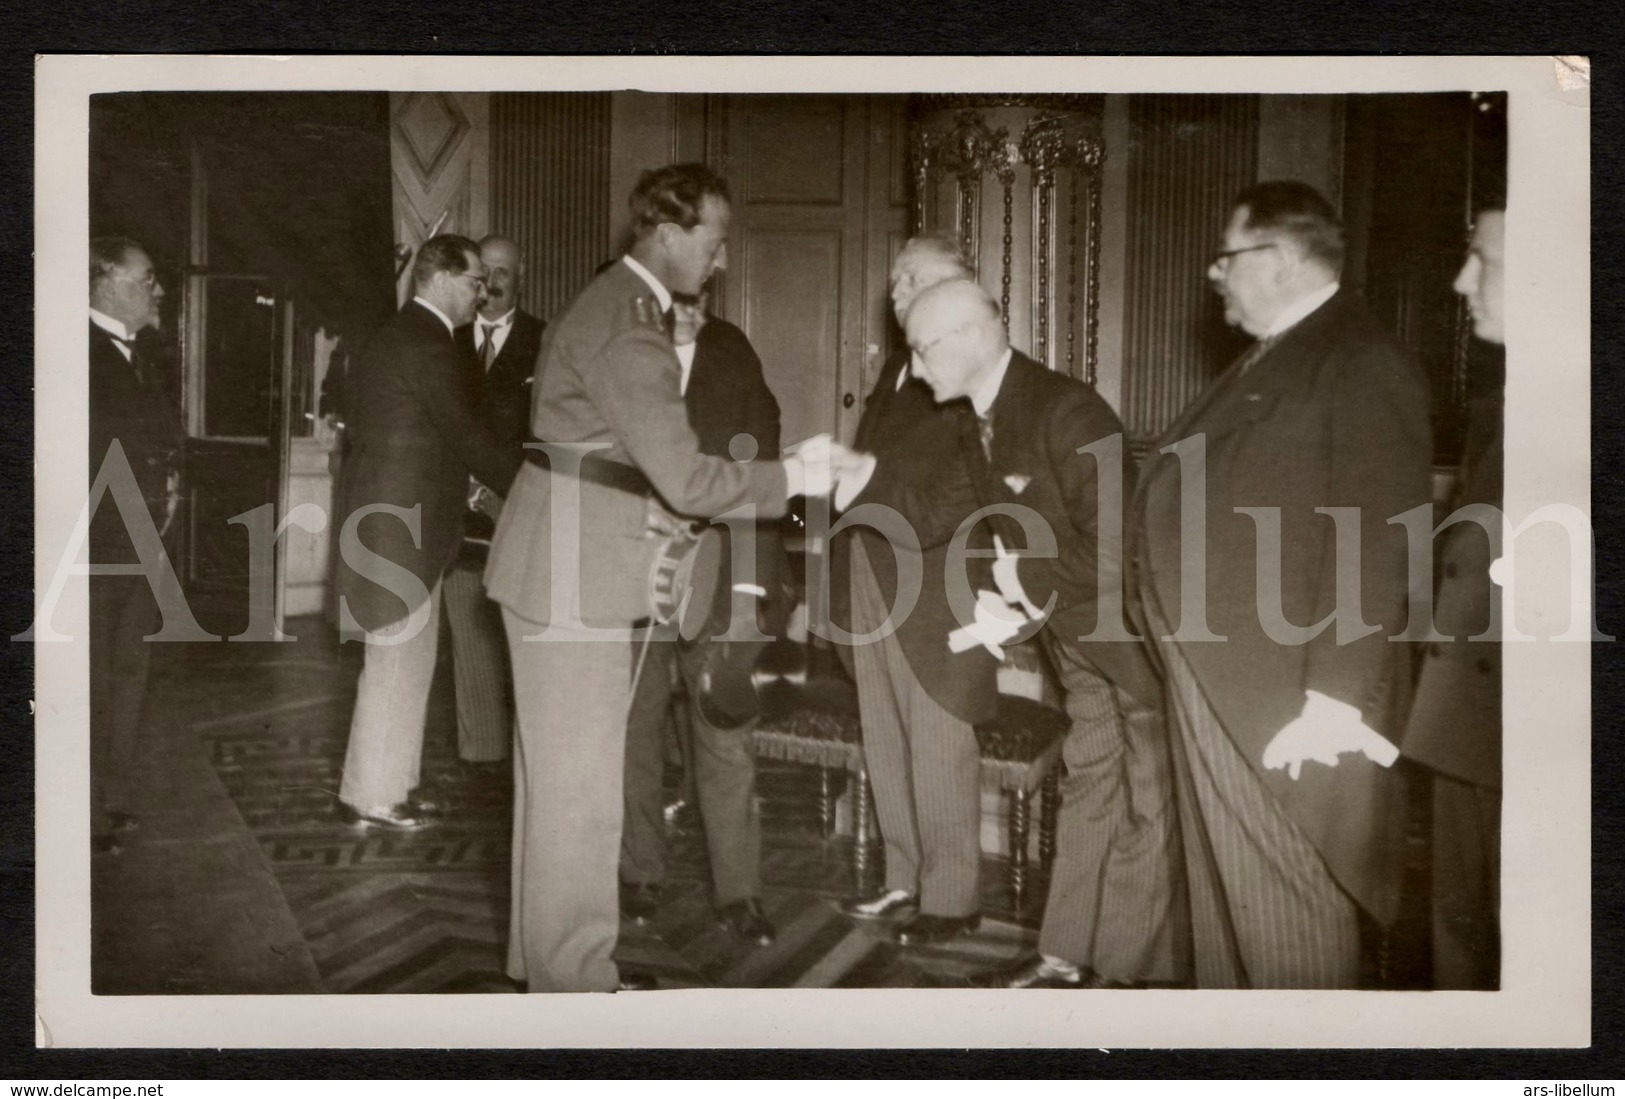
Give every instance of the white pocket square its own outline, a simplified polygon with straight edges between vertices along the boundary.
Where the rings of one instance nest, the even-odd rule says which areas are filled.
[[[1027,475],[1017,473],[1006,475],[1003,479],[1005,484],[1017,495],[1021,494],[1031,482],[1032,478]]]

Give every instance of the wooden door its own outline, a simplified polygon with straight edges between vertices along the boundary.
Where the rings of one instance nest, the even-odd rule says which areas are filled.
[[[884,310],[886,269],[907,215],[901,167],[902,97],[787,95],[733,95],[723,101],[721,165],[734,199],[723,313],[744,329],[763,361],[767,382],[780,403],[786,444],[826,431],[851,440],[863,400],[888,346]]]

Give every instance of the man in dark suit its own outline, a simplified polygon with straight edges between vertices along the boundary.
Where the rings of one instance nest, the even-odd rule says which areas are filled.
[[[735,592],[729,583],[720,584],[711,620],[696,642],[652,641],[647,647],[627,728],[625,792],[626,810],[620,858],[622,912],[640,922],[650,917],[658,905],[666,868],[663,779],[674,670],[684,677],[688,700],[685,753],[706,837],[715,903],[721,924],[738,940],[767,946],[777,934],[761,903],[760,859],[761,833],[755,806],[755,762],[751,736],[756,714],[700,704],[727,662],[748,668],[764,643],[726,639],[734,612],[742,615],[750,635],[768,636],[783,632],[768,617],[781,623],[787,609],[784,584],[788,567],[782,538],[775,524],[716,525],[727,546],[723,575],[732,580],[731,554],[748,553],[753,556],[755,592]],[[680,390],[702,454],[774,461],[780,452],[780,409],[764,378],[761,362],[741,329],[706,312],[707,292],[696,301],[674,301],[675,348],[681,369]]]
[[[1435,988],[1489,990],[1499,988],[1500,816],[1502,761],[1501,667],[1498,598],[1488,570],[1500,552],[1503,467],[1502,404],[1499,389],[1476,400],[1453,500],[1455,508],[1492,508],[1487,529],[1463,515],[1446,537],[1433,617],[1440,640],[1428,644],[1403,743],[1403,752],[1433,771],[1432,848],[1433,965]],[[1478,214],[1468,256],[1454,287],[1468,302],[1475,336],[1494,345],[1503,345],[1504,209],[1485,209]]]
[[[995,534],[993,579],[1005,601],[1035,625],[1062,684],[1071,725],[1062,750],[1066,769],[1054,867],[1037,954],[971,979],[979,986],[1091,988],[1179,983],[1189,976],[1188,923],[1161,684],[1144,649],[1129,635],[1121,619],[1121,517],[1131,481],[1122,451],[1122,423],[1091,387],[1042,366],[1010,348],[997,304],[984,289],[969,281],[954,281],[929,288],[916,299],[906,318],[914,369],[941,402],[969,399],[980,428],[968,447],[985,505],[999,509],[986,519]]]
[[[493,764],[507,758],[514,733],[509,663],[499,610],[485,595],[482,577],[500,496],[471,476],[462,550],[444,578],[444,607],[453,649],[459,758],[470,764]],[[491,234],[480,241],[480,253],[486,272],[486,295],[473,325],[457,329],[459,338],[468,356],[470,400],[494,437],[519,455],[527,434],[533,375],[544,323],[517,306],[524,275],[524,257],[516,242]]]
[[[137,343],[137,335],[160,324],[159,306],[164,294],[149,256],[137,242],[120,236],[92,239],[89,262],[89,467],[93,484],[116,443],[133,473],[141,498],[119,503],[145,509],[161,540],[174,525],[184,440],[177,401],[166,391],[156,366]],[[159,631],[159,607],[147,575],[93,575],[90,581],[90,635],[92,837],[97,851],[117,852],[119,834],[135,827],[124,784],[131,770],[148,680],[149,650],[145,637]],[[142,556],[117,507],[106,501],[93,515],[89,535],[92,565],[134,564]]]
[[[648,976],[619,973],[612,957],[619,930],[617,862],[624,810],[623,777],[633,654],[628,626],[650,616],[649,579],[657,531],[669,529],[673,514],[710,518],[748,504],[763,518],[782,516],[792,495],[825,492],[845,452],[823,436],[781,462],[735,462],[702,454],[679,389],[680,369],[664,316],[674,293],[694,294],[724,261],[730,210],[725,183],[702,165],[677,165],[643,173],[631,197],[634,241],[627,255],[592,281],[547,328],[533,406],[531,434],[547,443],[547,464],[525,463],[498,520],[486,576],[489,595],[502,606],[513,665],[519,730],[513,844],[514,872],[508,974],[534,992],[653,987]]]
[[[368,341],[353,375],[354,408],[349,418],[349,448],[343,472],[345,518],[339,534],[341,631],[366,642],[339,797],[347,816],[359,824],[399,829],[422,827],[427,806],[409,800],[418,783],[427,702],[437,653],[442,577],[460,548],[469,476],[474,476],[500,494],[506,491],[522,458],[514,446],[496,439],[476,414],[467,385],[469,364],[453,333],[472,320],[484,289],[485,269],[476,243],[449,233],[422,244],[412,270],[414,297]]]
[[[906,352],[888,360],[864,408],[853,449],[868,456],[862,469],[843,479],[835,502],[858,521],[862,505],[880,505],[867,514],[901,519],[897,536],[873,525],[853,525],[832,539],[831,623],[858,640],[844,651],[857,685],[865,751],[885,853],[885,884],[879,893],[847,899],[841,910],[855,919],[886,919],[909,914],[894,934],[905,946],[941,942],[976,928],[980,915],[980,762],[973,726],[997,713],[996,661],[981,648],[951,653],[945,640],[957,624],[944,579],[950,541],[979,503],[963,438],[975,432],[975,417],[964,400],[937,405],[927,385],[910,374]],[[899,324],[922,289],[970,274],[953,243],[933,236],[909,240],[898,256],[891,272],[891,298]],[[897,606],[900,588],[919,594],[911,605]]]
[[[1267,182],[1240,194],[1208,275],[1224,302],[1226,319],[1258,341],[1178,419],[1142,468],[1129,522],[1131,587],[1166,674],[1177,737],[1173,751],[1191,892],[1197,984],[1202,987],[1352,987],[1361,977],[1359,910],[1386,924],[1395,912],[1404,813],[1393,771],[1396,693],[1408,676],[1406,645],[1388,642],[1406,619],[1407,557],[1402,531],[1387,520],[1430,500],[1431,448],[1426,385],[1409,353],[1339,286],[1343,247],[1341,227],[1324,197],[1299,182]]]

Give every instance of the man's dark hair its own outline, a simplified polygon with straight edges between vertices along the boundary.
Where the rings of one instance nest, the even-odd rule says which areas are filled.
[[[98,281],[111,275],[113,271],[122,265],[131,251],[143,250],[141,245],[131,238],[123,236],[104,236],[91,239],[89,251],[89,283],[93,288]]]
[[[643,172],[629,198],[633,240],[643,240],[662,223],[672,223],[683,229],[692,229],[701,219],[701,207],[708,196],[728,202],[729,194],[725,181],[702,163],[671,165]]]
[[[1242,191],[1235,200],[1233,208],[1246,208],[1248,214],[1245,225],[1253,231],[1271,230],[1296,242],[1307,255],[1315,259],[1335,273],[1341,273],[1344,256],[1344,236],[1342,224],[1329,202],[1314,188],[1299,181],[1279,180],[1259,183]]]
[[[471,238],[457,234],[441,234],[427,240],[419,248],[412,270],[412,278],[414,289],[428,284],[436,272],[445,272],[454,275],[461,275],[469,269],[468,255],[480,255],[480,248]]]

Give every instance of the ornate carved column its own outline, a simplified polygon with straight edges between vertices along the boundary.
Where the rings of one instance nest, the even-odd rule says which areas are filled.
[[[1097,304],[1100,274],[1101,174],[1105,153],[1102,131],[1104,97],[1097,95],[1017,95],[924,95],[917,97],[911,126],[910,165],[914,187],[913,230],[951,235],[959,240],[983,284],[998,301],[1014,345],[1048,366],[1093,383],[1096,374]]]

